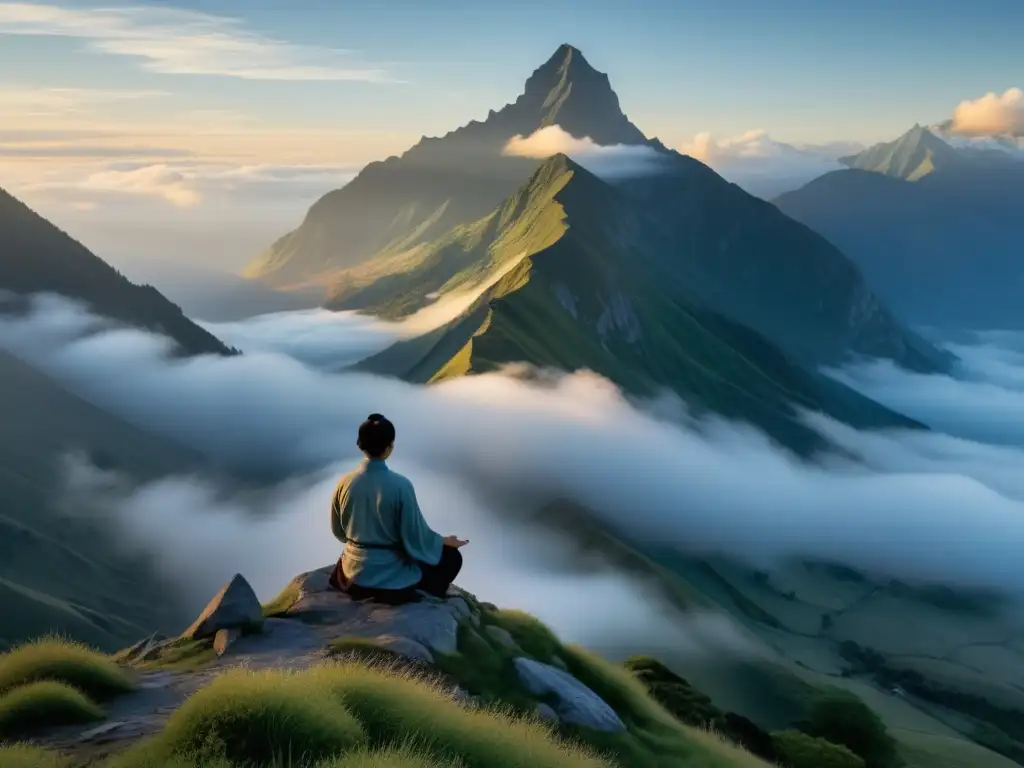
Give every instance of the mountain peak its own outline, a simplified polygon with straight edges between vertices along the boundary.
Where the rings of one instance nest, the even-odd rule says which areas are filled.
[[[564,42],[547,61],[533,72],[526,82],[524,91],[517,101],[516,106],[525,108],[540,119],[537,128],[558,124],[574,136],[589,136],[598,143],[605,144],[617,143],[638,144],[648,142],[643,133],[629,122],[621,109],[618,97],[612,89],[608,75],[595,69],[586,59],[580,50]]]
[[[961,159],[958,152],[943,139],[928,128],[917,123],[894,141],[877,144],[856,155],[840,158],[840,162],[851,168],[876,172],[910,181],[917,180],[937,170],[957,164]]]

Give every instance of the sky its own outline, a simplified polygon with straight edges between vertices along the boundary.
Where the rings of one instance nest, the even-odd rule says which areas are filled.
[[[849,149],[894,137],[916,123],[949,119],[959,104],[1024,85],[1024,49],[1018,41],[1024,10],[1018,0],[937,0],[927,5],[870,0],[819,2],[811,0],[645,0],[628,4],[606,0],[522,0],[516,3],[483,3],[470,0],[291,0],[141,2],[127,5],[71,1],[60,3],[0,3],[0,185],[75,231],[82,226],[109,249],[103,254],[115,262],[144,251],[157,258],[190,248],[187,236],[210,245],[210,227],[221,227],[226,261],[236,261],[298,223],[309,204],[372,160],[402,152],[423,135],[440,135],[514,99],[528,76],[565,41],[577,46],[597,69],[608,73],[626,114],[650,136],[725,167],[731,158],[773,156],[796,145],[815,172]]]

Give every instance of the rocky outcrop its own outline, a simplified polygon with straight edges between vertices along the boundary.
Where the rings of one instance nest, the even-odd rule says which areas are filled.
[[[254,591],[247,581],[240,574],[236,574],[210,602],[193,624],[182,634],[183,638],[196,639],[214,636],[220,630],[225,629],[258,628],[263,622],[262,607]]]
[[[432,652],[453,653],[457,651],[457,633],[460,620],[479,621],[461,590],[454,588],[447,599],[441,600],[426,596],[419,602],[398,606],[386,605],[370,601],[356,602],[329,587],[328,581],[332,566],[299,575],[288,587],[296,592],[294,602],[280,614],[281,618],[298,619],[310,624],[330,627],[335,636],[369,640],[400,655],[428,662],[433,662]]]
[[[557,701],[552,708],[561,721],[601,731],[616,732],[625,730],[625,725],[612,708],[593,691],[571,675],[552,666],[519,656],[515,661],[515,668],[520,680],[529,692],[537,696],[553,696]]]
[[[500,692],[477,689],[473,663],[506,664],[511,677],[521,680],[518,707],[533,699],[532,715],[555,726],[563,724],[608,732],[623,731],[624,724],[604,700],[565,670],[565,663],[556,653],[547,664],[530,657],[516,637],[516,628],[500,626],[500,613],[495,607],[454,586],[444,600],[424,595],[419,602],[398,606],[352,601],[348,596],[329,587],[328,580],[333,565],[298,575],[267,608],[268,618],[249,584],[240,574],[232,578],[181,636],[170,638],[150,636],[117,655],[118,660],[137,669],[137,690],[109,703],[107,723],[87,730],[75,727],[56,732],[43,741],[63,750],[114,749],[156,733],[185,699],[226,669],[241,666],[254,670],[277,669],[297,671],[351,656],[385,656],[393,663],[436,679],[462,706],[505,705]]]

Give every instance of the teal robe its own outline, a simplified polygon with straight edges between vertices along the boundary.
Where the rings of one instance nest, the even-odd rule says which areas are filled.
[[[407,478],[390,470],[382,459],[367,459],[354,471],[342,477],[335,492],[331,512],[331,524],[333,535],[346,545],[342,564],[345,577],[353,583],[367,588],[402,589],[418,583],[423,573],[415,561],[437,565],[443,550],[443,538],[429,527],[420,510],[412,484]],[[360,548],[358,542],[393,546],[403,550],[372,548]]]

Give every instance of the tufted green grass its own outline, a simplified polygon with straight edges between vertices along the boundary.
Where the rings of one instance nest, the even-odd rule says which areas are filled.
[[[18,687],[0,696],[0,739],[23,735],[46,727],[90,722],[104,718],[104,711],[80,691],[64,683],[51,680],[45,680]]]
[[[0,655],[0,693],[8,692],[17,687],[44,680],[63,682],[80,690],[92,699],[101,700],[131,691],[134,687],[133,679],[107,656],[92,650],[81,644],[61,638],[51,637],[32,641]]]
[[[0,765],[4,768],[67,768],[69,762],[58,753],[32,745],[15,743],[13,744],[0,744]]]

